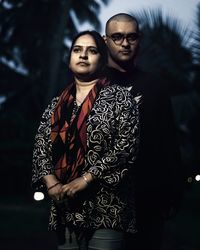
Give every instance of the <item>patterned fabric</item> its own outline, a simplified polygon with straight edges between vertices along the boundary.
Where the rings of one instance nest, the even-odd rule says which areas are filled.
[[[76,86],[74,82],[68,87],[64,90],[59,99],[56,107],[51,118],[51,130],[52,152],[52,158],[53,166],[55,166],[55,173],[58,179],[59,179],[64,183],[70,182],[72,180],[78,177],[84,165],[84,159],[87,147],[86,130],[86,121],[90,112],[90,111],[93,106],[96,96],[101,88],[105,85],[105,79],[100,79],[94,86],[91,90],[82,104],[76,113],[73,112],[74,108],[76,108],[75,100],[76,90]]]
[[[134,195],[134,162],[137,154],[139,137],[139,129],[138,106],[133,100],[131,94],[125,87],[115,86],[108,86],[100,90],[98,97],[96,99],[86,122],[87,128],[87,145],[85,157],[85,163],[81,174],[88,172],[92,173],[96,177],[94,182],[85,190],[78,194],[72,203],[70,199],[61,204],[57,204],[52,201],[51,205],[49,225],[49,230],[58,230],[60,226],[71,225],[80,228],[108,228],[130,232],[134,233],[136,231]],[[51,117],[57,105],[59,98],[55,98],[47,108],[44,113],[37,133],[33,155],[33,171],[32,180],[33,186],[39,188],[41,185],[41,180],[44,175],[54,174],[54,168],[52,164],[52,142],[50,137],[51,133]]]

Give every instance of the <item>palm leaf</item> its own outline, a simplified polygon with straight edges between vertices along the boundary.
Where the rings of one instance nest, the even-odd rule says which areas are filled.
[[[196,19],[196,23],[195,30],[193,34],[193,42],[191,46],[192,51],[193,55],[194,65],[193,69],[194,71],[194,77],[193,84],[195,89],[199,94],[200,92],[200,2],[197,7]]]
[[[194,60],[196,64],[200,64],[200,2],[197,6],[196,21],[195,25],[196,23],[195,31],[193,33],[193,42],[191,48],[192,48],[193,56]]]
[[[144,69],[154,72],[158,74],[165,79],[170,83],[172,92],[176,92],[183,91],[187,90],[190,84],[191,78],[191,71],[192,57],[191,52],[189,48],[189,43],[191,39],[191,33],[185,27],[181,26],[180,22],[176,19],[170,16],[165,16],[160,8],[154,9],[143,10],[137,13],[133,14],[139,21],[142,34],[140,54],[138,61],[138,63],[142,65]]]

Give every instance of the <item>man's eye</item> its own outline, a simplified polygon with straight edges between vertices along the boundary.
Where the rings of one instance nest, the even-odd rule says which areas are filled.
[[[138,38],[138,34],[132,34],[126,37],[128,38],[128,39],[132,41],[134,41]]]
[[[122,39],[123,36],[121,35],[113,35],[112,38],[114,41],[118,41]]]

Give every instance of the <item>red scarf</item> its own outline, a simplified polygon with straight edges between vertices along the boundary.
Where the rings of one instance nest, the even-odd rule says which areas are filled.
[[[60,96],[56,107],[54,112],[51,118],[51,129],[52,151],[52,158],[56,176],[64,183],[68,182],[76,178],[81,175],[81,171],[84,166],[86,150],[87,150],[87,138],[86,129],[87,131],[86,123],[87,119],[94,104],[96,98],[101,88],[107,84],[106,79],[100,79],[90,91],[88,95],[82,104],[79,108],[75,115],[72,116],[73,111],[74,107],[74,103],[76,94],[76,87],[74,83],[65,89]]]

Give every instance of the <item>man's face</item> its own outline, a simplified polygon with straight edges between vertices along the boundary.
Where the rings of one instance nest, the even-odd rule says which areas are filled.
[[[137,53],[139,44],[139,35],[137,32],[137,25],[135,22],[129,21],[111,21],[109,24],[106,35],[105,39],[109,52],[110,59],[117,63],[127,63],[131,61],[131,63],[134,59]],[[124,38],[121,39],[121,43],[119,42],[120,36]]]

